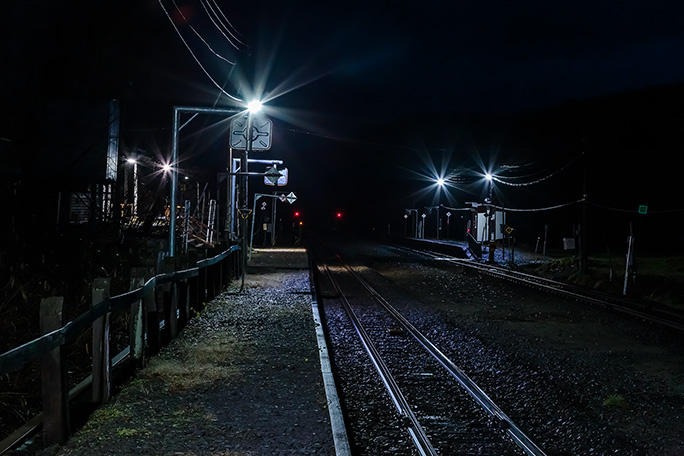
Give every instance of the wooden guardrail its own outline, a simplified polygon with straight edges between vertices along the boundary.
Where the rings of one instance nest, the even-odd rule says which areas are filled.
[[[37,420],[43,422],[43,444],[64,443],[70,435],[69,414],[69,392],[67,382],[67,366],[64,345],[92,326],[92,375],[82,383],[90,383],[94,403],[106,403],[111,397],[113,360],[127,356],[134,367],[142,367],[145,357],[156,354],[165,340],[173,339],[191,317],[191,309],[200,310],[201,304],[214,298],[229,281],[241,275],[240,246],[233,247],[212,258],[197,261],[196,267],[153,275],[144,268],[134,268],[131,272],[131,292],[109,297],[110,279],[95,279],[92,289],[92,308],[67,323],[63,321],[63,297],[48,297],[41,301],[41,330],[42,336],[0,355],[0,377],[40,359],[43,406],[42,416],[32,420],[28,426],[35,426]],[[121,353],[112,357],[110,350],[110,314],[129,308],[129,346]],[[0,454],[10,448],[19,436],[25,435],[27,431],[20,429],[0,443]]]

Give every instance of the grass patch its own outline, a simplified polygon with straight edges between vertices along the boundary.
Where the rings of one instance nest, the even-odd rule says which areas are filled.
[[[127,428],[122,428],[117,430],[117,435],[120,437],[132,437],[137,436],[139,435],[139,431],[135,429]]]
[[[603,402],[603,407],[616,408],[621,408],[619,409],[627,408],[629,405],[623,396],[619,394],[614,394],[616,395],[611,395],[606,398]]]
[[[149,365],[141,374],[148,378],[155,378],[164,382],[170,390],[176,392],[185,391],[204,386],[220,381],[224,382],[238,377],[240,372],[239,362],[243,361],[252,357],[252,351],[242,343],[233,337],[227,336],[207,338],[201,343],[190,343],[180,347],[173,356],[162,356],[152,359]]]

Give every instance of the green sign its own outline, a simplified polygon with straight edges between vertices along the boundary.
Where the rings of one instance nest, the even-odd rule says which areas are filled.
[[[648,207],[645,205],[640,205],[638,209],[638,213],[641,214],[647,214]]]

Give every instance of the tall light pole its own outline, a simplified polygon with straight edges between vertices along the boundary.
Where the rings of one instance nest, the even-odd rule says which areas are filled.
[[[179,132],[184,127],[199,114],[212,114],[232,116],[241,112],[241,110],[234,108],[217,108],[195,107],[174,107],[172,135],[172,157],[170,165],[171,179],[170,213],[169,236],[169,249],[168,253],[170,257],[174,257],[175,251],[176,206],[178,179],[178,162]],[[180,125],[180,113],[192,113],[195,115],[183,125]]]
[[[247,106],[248,110],[248,118],[246,134],[246,147],[242,156],[241,167],[241,210],[242,240],[242,275],[240,292],[244,289],[244,285],[248,250],[247,234],[248,223],[247,219],[249,215],[245,216],[244,214],[249,214],[248,189],[248,168],[249,156],[252,151],[254,138],[253,127],[254,115],[262,109],[262,101],[255,100],[250,102]]]
[[[446,184],[444,179],[441,177],[437,177],[436,181],[438,188],[437,187],[438,197],[438,203],[436,208],[437,210],[437,240],[440,240],[441,230],[441,220],[440,216],[441,200],[441,193],[444,188]]]
[[[138,197],[138,179],[137,160],[133,158],[129,158],[125,161],[133,165],[133,199],[131,217],[137,217]]]
[[[485,179],[489,181],[489,187],[488,210],[488,214],[489,214],[487,227],[488,233],[488,241],[491,242],[493,233],[492,232],[492,226],[493,222],[492,213],[492,205],[493,183],[493,176],[489,173],[485,173]]]

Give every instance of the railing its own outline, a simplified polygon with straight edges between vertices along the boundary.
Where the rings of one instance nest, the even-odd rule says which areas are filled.
[[[204,303],[214,298],[229,281],[241,274],[240,247],[234,246],[215,257],[197,261],[196,267],[151,276],[146,268],[134,268],[131,272],[131,291],[117,296],[109,297],[109,279],[95,279],[92,290],[92,308],[65,324],[63,320],[62,297],[48,297],[41,300],[41,337],[0,355],[0,377],[22,368],[35,361],[40,360],[43,412],[0,443],[0,455],[9,450],[20,440],[42,423],[44,445],[66,442],[70,433],[69,412],[69,400],[90,386],[93,394],[92,401],[97,404],[106,402],[111,398],[113,368],[127,357],[134,368],[142,366],[146,357],[158,353],[163,341],[172,340],[191,317],[191,310],[199,311]],[[67,384],[67,367],[64,345],[92,327],[92,374],[69,392]],[[115,357],[110,355],[110,314],[129,309],[129,345]]]

